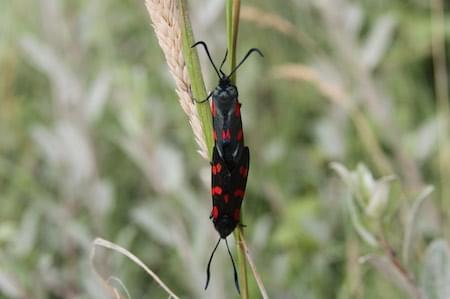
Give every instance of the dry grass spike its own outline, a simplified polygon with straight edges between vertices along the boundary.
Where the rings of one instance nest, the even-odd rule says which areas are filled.
[[[195,105],[192,100],[190,90],[190,81],[188,76],[188,72],[185,60],[183,56],[183,47],[182,34],[179,17],[181,17],[175,0],[146,0],[145,4],[150,17],[160,46],[165,56],[171,74],[175,81],[177,94],[179,98],[180,105],[189,118],[189,122],[194,133],[195,139],[199,147],[199,153],[203,158],[208,159],[208,152],[199,117]]]

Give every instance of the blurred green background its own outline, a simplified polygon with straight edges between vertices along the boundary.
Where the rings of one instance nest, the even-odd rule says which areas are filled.
[[[259,47],[266,57],[249,59],[237,75],[246,140],[251,152],[251,168],[244,207],[246,239],[259,272],[271,298],[410,298],[383,269],[357,259],[368,254],[389,258],[390,250],[401,253],[415,197],[429,184],[436,189],[417,211],[409,258],[400,260],[414,284],[421,288],[427,246],[433,239],[450,237],[450,159],[447,64],[440,48],[439,13],[450,17],[450,6],[433,8],[426,0],[290,0],[282,1],[243,1],[238,47],[238,60],[250,47]],[[229,259],[224,246],[220,246],[212,266],[212,279],[209,289],[204,292],[205,268],[217,235],[208,217],[211,206],[209,191],[209,164],[198,155],[192,132],[178,103],[173,82],[142,1],[92,0],[17,0],[0,2],[0,298],[109,298],[92,270],[89,258],[94,238],[101,237],[123,246],[143,260],[180,298],[236,298]],[[352,192],[328,165],[335,160],[353,170],[360,161],[376,177],[395,175],[380,216],[366,220],[361,202],[357,208],[367,230],[390,247],[370,246],[356,234],[346,203]],[[110,282],[122,290],[116,281],[121,280],[132,298],[168,298],[144,271],[117,253],[98,249],[94,264],[103,277],[117,277]],[[226,45],[224,0],[189,1],[195,39],[207,41],[216,62],[222,59]],[[200,53],[208,91],[218,82],[203,52]],[[251,298],[259,298],[256,284],[249,273]],[[444,31],[449,49],[450,24],[447,20]]]

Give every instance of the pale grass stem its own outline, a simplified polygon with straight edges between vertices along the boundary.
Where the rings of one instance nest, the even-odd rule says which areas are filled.
[[[127,257],[131,260],[150,275],[162,289],[164,289],[170,297],[169,298],[179,299],[179,297],[171,290],[166,286],[158,276],[143,263],[140,259],[124,248],[116,244],[106,240],[100,238],[96,238],[93,243],[90,256],[90,260],[91,266],[94,272],[99,278],[102,282],[104,286],[109,292],[113,294],[116,299],[122,299],[122,298],[116,288],[113,287],[109,282],[112,278],[104,279],[96,269],[94,263],[96,248],[97,246],[106,248],[117,252]]]
[[[198,113],[192,98],[190,90],[191,83],[189,79],[187,66],[183,54],[183,44],[182,31],[180,25],[180,13],[175,0],[146,0],[145,4],[150,17],[160,46],[163,52],[171,74],[175,81],[176,89],[180,104],[183,110],[187,115],[197,143],[199,147],[199,154],[204,158],[208,160],[208,151]]]
[[[251,269],[261,295],[263,299],[267,299],[269,298],[266,290],[262,280],[258,272],[251,256],[249,250],[245,241],[244,237],[242,235],[240,242],[241,246],[243,247],[247,262],[249,263]]]
[[[254,23],[254,24],[263,28],[268,28],[276,31],[295,40],[309,50],[310,52],[317,53],[318,49],[313,40],[301,31],[298,30],[295,25],[290,22],[284,18],[272,12],[266,11],[256,7],[248,5],[243,5],[241,11],[241,19],[248,22]]]

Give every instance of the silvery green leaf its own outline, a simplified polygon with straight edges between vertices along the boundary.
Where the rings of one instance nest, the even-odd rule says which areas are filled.
[[[343,11],[344,19],[343,17],[345,31],[349,33],[349,34],[353,36],[357,36],[359,33],[364,23],[365,15],[364,16],[364,11],[361,7],[360,5],[347,2],[345,6],[346,6]]]
[[[438,145],[439,137],[439,127],[442,125],[437,117],[433,117],[421,123],[419,127],[414,131],[410,133],[406,136],[406,145],[409,151],[414,157],[416,159],[422,162],[430,158],[431,155],[435,152]]]
[[[421,275],[421,287],[425,299],[446,299],[450,298],[450,249],[446,240],[438,239],[431,243],[426,250],[424,263]]]
[[[330,168],[336,171],[337,173],[347,186],[350,189],[352,189],[353,183],[354,185],[352,174],[347,168],[340,163],[336,162],[332,162],[331,164],[330,162]]]
[[[26,56],[34,65],[48,76],[55,92],[55,104],[59,107],[76,107],[78,102],[82,97],[82,87],[80,81],[71,68],[67,65],[65,60],[59,55],[53,45],[46,43],[40,39],[30,35],[20,38],[20,45]]]
[[[371,246],[376,247],[378,246],[378,243],[376,239],[370,231],[365,228],[360,219],[359,211],[358,210],[356,206],[352,197],[349,197],[347,201],[347,207],[351,217],[352,223],[355,229],[359,235],[365,242]]]
[[[167,222],[170,221],[167,216],[166,211],[169,207],[164,202],[160,202],[154,201],[154,204],[136,207],[131,211],[131,220],[135,223],[140,227],[153,239],[165,246],[170,246],[174,244],[174,236],[171,229],[172,226]]]
[[[90,123],[94,122],[98,119],[102,112],[109,95],[111,87],[111,74],[105,72],[100,73],[92,84],[86,96],[86,99],[83,107],[84,111],[85,117]]]
[[[315,129],[315,133],[317,141],[320,147],[326,156],[333,159],[337,159],[341,158],[345,156],[345,151],[346,145],[344,141],[345,140],[343,127],[341,119],[341,115],[337,115],[334,109],[330,109],[330,111],[316,124]]]
[[[165,179],[160,180],[160,187],[162,192],[176,192],[183,184],[185,170],[184,169],[185,164],[180,151],[173,146],[169,144],[161,142],[155,149],[152,164],[152,168],[156,172],[153,177],[160,176]]]
[[[356,170],[358,177],[360,196],[359,200],[362,200],[363,204],[363,206],[367,205],[369,199],[376,185],[376,182],[372,174],[365,164],[359,163]]]
[[[361,58],[364,64],[370,69],[375,68],[379,63],[385,54],[392,40],[393,35],[395,27],[395,20],[392,16],[386,15],[379,18],[376,23],[374,27],[370,32],[361,50],[362,54]]]
[[[387,205],[389,197],[390,186],[390,182],[396,177],[393,176],[389,176],[383,178],[377,182],[373,190],[372,190],[370,199],[366,207],[365,211],[368,216],[374,218],[379,218]]]
[[[35,206],[31,206],[27,210],[22,217],[20,227],[14,239],[14,245],[13,249],[14,253],[20,257],[23,257],[28,255],[32,252],[35,247],[36,242],[38,235],[38,230],[41,213]]]
[[[414,235],[415,227],[416,229],[416,224],[420,210],[420,209],[425,201],[433,191],[435,187],[429,185],[429,186],[425,187],[422,191],[417,197],[414,201],[412,208],[407,217],[407,221],[405,229],[405,236],[403,244],[402,251],[403,261],[408,264],[409,257],[409,253],[411,249],[411,246]]]
[[[394,285],[408,294],[408,298],[415,299],[419,299],[419,292],[417,288],[394,264],[387,256],[370,255],[359,258],[359,263],[364,263],[368,262],[378,271],[390,282]]]

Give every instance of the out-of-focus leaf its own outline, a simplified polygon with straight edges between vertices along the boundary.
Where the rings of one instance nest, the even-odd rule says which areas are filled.
[[[91,232],[83,225],[78,221],[73,220],[67,223],[66,224],[66,231],[68,238],[69,236],[72,242],[73,242],[82,248],[86,250],[88,249],[92,240],[93,236]]]
[[[319,203],[316,198],[307,197],[303,197],[292,201],[282,218],[282,223],[277,228],[271,237],[279,246],[287,247],[294,246],[299,243],[303,245],[305,248],[312,249],[316,248],[327,241],[329,237],[329,230],[318,215],[319,211]]]
[[[94,215],[101,216],[105,215],[109,212],[112,207],[113,203],[113,195],[114,193],[112,184],[108,181],[99,179],[100,180],[94,181],[89,194],[89,198],[87,198],[87,203],[92,210]]]
[[[95,81],[93,82],[91,87],[86,96],[85,104],[83,107],[86,120],[91,123],[96,121],[102,113],[110,91],[111,83],[111,77],[109,73],[104,72],[99,74]]]
[[[390,182],[396,177],[392,176],[387,176],[377,181],[368,203],[364,212],[370,217],[377,219],[382,216],[383,212],[387,205],[389,200]]]
[[[25,256],[29,254],[34,248],[38,232],[40,215],[40,211],[34,207],[30,207],[23,215],[21,225],[14,240],[14,252],[19,256]]]
[[[268,164],[274,163],[278,161],[284,157],[286,153],[286,145],[282,140],[276,139],[274,139],[267,143],[267,144],[261,151],[263,157],[266,163],[270,163]]]
[[[343,118],[340,116],[334,116],[333,111],[329,111],[317,124],[315,129],[317,138],[318,145],[325,154],[331,159],[342,159],[344,156],[346,148],[346,144],[344,142],[345,139],[343,135],[344,131],[343,126],[338,123],[339,119],[336,118]]]
[[[155,189],[162,193],[166,193],[177,192],[183,186],[184,163],[181,156],[181,153],[169,144],[163,143],[153,146],[144,141],[139,137],[134,138],[124,138],[121,142],[122,146],[135,163],[142,171]]]
[[[17,280],[12,277],[12,276],[5,272],[0,271],[0,292],[8,298],[14,299],[18,299],[25,298],[25,295]]]
[[[335,170],[346,184],[350,192],[359,205],[360,207],[354,206],[355,212],[359,213],[359,209],[363,210],[366,216],[375,219],[379,219],[382,215],[384,210],[388,203],[389,198],[390,182],[396,177],[392,176],[386,176],[379,179],[375,180],[369,169],[364,164],[359,163],[355,171],[350,171],[344,166],[335,162],[331,164],[331,168]]]
[[[346,3],[345,8],[344,6],[343,14],[345,15],[344,20],[344,24],[345,30],[351,34],[351,35],[356,36],[358,35],[363,25],[365,17],[365,13],[361,8],[359,5],[351,3]],[[332,1],[330,2],[334,2],[336,1]]]
[[[439,239],[432,242],[428,247],[425,254],[424,263],[421,273],[421,286],[425,299],[446,299],[450,298],[450,249],[447,240]]]
[[[51,45],[47,44],[33,36],[25,36],[20,40],[20,44],[25,52],[27,57],[42,71],[45,72],[50,79],[56,93],[54,99],[58,106],[75,107],[77,106],[77,101],[80,101],[82,97],[82,86],[78,79],[71,69],[67,66],[65,61],[61,59],[55,50]]]
[[[155,154],[153,158],[152,169],[154,170],[155,174],[160,176],[164,179],[161,180],[161,188],[166,192],[178,192],[182,187],[184,183],[184,166],[185,164],[182,158],[180,151],[168,144],[160,143],[156,149]]]
[[[357,179],[358,179],[356,187],[356,197],[361,205],[365,207],[373,193],[376,186],[376,182],[374,178],[372,173],[365,164],[359,162],[356,169]]]
[[[369,34],[363,47],[361,50],[362,52],[362,61],[370,70],[376,67],[383,57],[389,45],[392,41],[396,22],[393,16],[386,15],[379,18]]]
[[[368,244],[374,247],[375,247],[379,244],[378,243],[372,233],[362,224],[360,214],[358,211],[356,206],[352,197],[350,197],[346,200],[347,204],[348,212],[349,212],[352,222],[353,225],[355,229],[361,238]]]
[[[16,233],[16,229],[15,225],[11,222],[2,222],[4,223],[0,223],[0,245],[2,242],[6,242],[13,238]]]
[[[331,168],[335,170],[346,184],[351,194],[346,200],[346,206],[354,228],[360,237],[369,245],[376,247],[378,243],[373,235],[363,224],[361,218],[361,210],[356,206],[354,197],[358,198],[363,208],[364,206],[364,200],[360,197],[370,192],[366,189],[372,188],[375,183],[371,174],[365,166],[361,164],[357,166],[357,171],[351,172],[344,166],[338,163],[332,163]]]
[[[404,262],[408,264],[409,258],[409,253],[411,249],[412,241],[414,236],[414,232],[416,228],[416,224],[420,210],[425,200],[429,198],[429,195],[433,192],[434,188],[433,186],[426,186],[422,191],[417,197],[414,201],[413,205],[411,209],[408,214],[408,217],[405,229],[405,234],[403,244],[402,253]]]
[[[362,257],[359,261],[362,263],[368,262],[378,271],[383,274],[386,280],[387,280],[402,290],[412,299],[419,299],[419,291],[412,282],[408,280],[408,279],[392,262],[388,257],[384,256],[372,255]]]
[[[264,248],[268,243],[271,236],[271,229],[273,225],[272,220],[269,216],[263,216],[258,219],[258,221],[254,223],[254,225],[252,237],[252,241],[253,247],[255,252],[257,252],[258,248]]]
[[[46,129],[42,127],[36,127],[33,131],[33,136],[37,144],[40,146],[48,161],[53,167],[62,171],[68,177],[65,177],[68,185],[73,186],[78,186],[84,179],[92,177],[95,170],[95,159],[88,139],[81,127],[71,121],[66,120],[62,120],[55,125],[54,129]]]
[[[132,210],[131,215],[132,220],[140,226],[155,240],[166,246],[170,246],[174,244],[174,239],[172,227],[168,218],[167,220],[167,214],[163,211],[169,212],[167,208],[164,203],[159,204],[153,203],[151,207],[145,206],[141,207],[137,207]]]
[[[347,186],[349,188],[353,188],[353,182],[354,180],[352,174],[345,166],[341,164],[336,162],[332,162],[330,165],[331,168],[336,171],[341,178]]]
[[[438,145],[439,120],[434,117],[430,119],[425,121],[419,125],[417,129],[410,133],[406,137],[406,144],[409,151],[413,154],[415,158],[421,161],[424,161],[430,157],[435,151]]]

